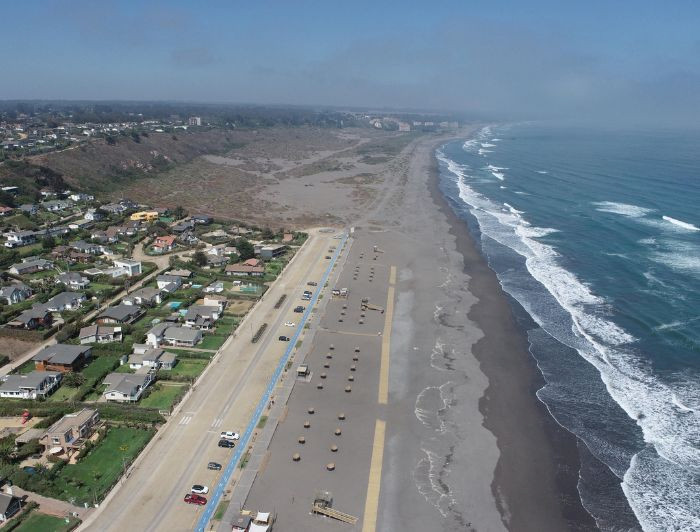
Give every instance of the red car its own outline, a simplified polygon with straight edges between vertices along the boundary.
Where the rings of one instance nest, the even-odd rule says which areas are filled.
[[[184,496],[184,501],[190,504],[204,505],[207,503],[207,499],[204,497],[200,495],[189,493]]]

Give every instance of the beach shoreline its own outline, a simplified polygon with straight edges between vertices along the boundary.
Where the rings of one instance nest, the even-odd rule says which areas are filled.
[[[577,488],[580,464],[575,436],[559,426],[535,394],[545,383],[528,348],[527,336],[512,307],[518,304],[508,297],[479,249],[478,233],[456,214],[440,187],[440,174],[435,152],[446,140],[434,146],[428,186],[432,200],[446,218],[455,241],[457,250],[463,257],[464,271],[469,277],[469,291],[478,299],[466,315],[484,332],[471,349],[488,381],[488,386],[478,408],[484,416],[484,426],[495,435],[500,454],[493,479],[492,490],[504,522],[510,530],[598,530],[594,520],[582,506]],[[521,321],[526,313],[521,309]]]

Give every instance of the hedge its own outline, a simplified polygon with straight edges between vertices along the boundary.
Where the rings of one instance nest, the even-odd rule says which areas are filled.
[[[103,419],[119,422],[130,423],[145,423],[156,424],[166,421],[156,410],[132,405],[105,403],[61,402],[53,402],[16,399],[6,399],[0,402],[0,417],[20,416],[26,408],[34,417],[52,417],[55,421],[65,414],[78,411],[83,408],[96,408]]]

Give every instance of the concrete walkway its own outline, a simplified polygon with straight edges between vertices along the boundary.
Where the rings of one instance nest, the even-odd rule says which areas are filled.
[[[22,489],[17,486],[12,486],[14,496],[21,498],[26,495],[26,501],[36,502],[40,507],[40,512],[59,517],[65,517],[70,514],[76,514],[83,521],[93,510],[93,508],[87,508],[73,505],[67,502],[47,497],[28,491]]]

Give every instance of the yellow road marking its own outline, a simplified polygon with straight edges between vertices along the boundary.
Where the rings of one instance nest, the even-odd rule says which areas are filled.
[[[380,490],[385,438],[385,421],[376,419],[375,429],[367,493],[364,512],[362,532],[375,532],[378,510],[378,506]]]
[[[382,341],[379,388],[378,397],[379,404],[387,404],[388,400],[389,376],[390,354],[390,341],[392,325],[394,298],[394,293],[395,289],[394,285],[396,277],[396,267],[392,265],[390,273],[390,285],[388,291],[384,329]]]

